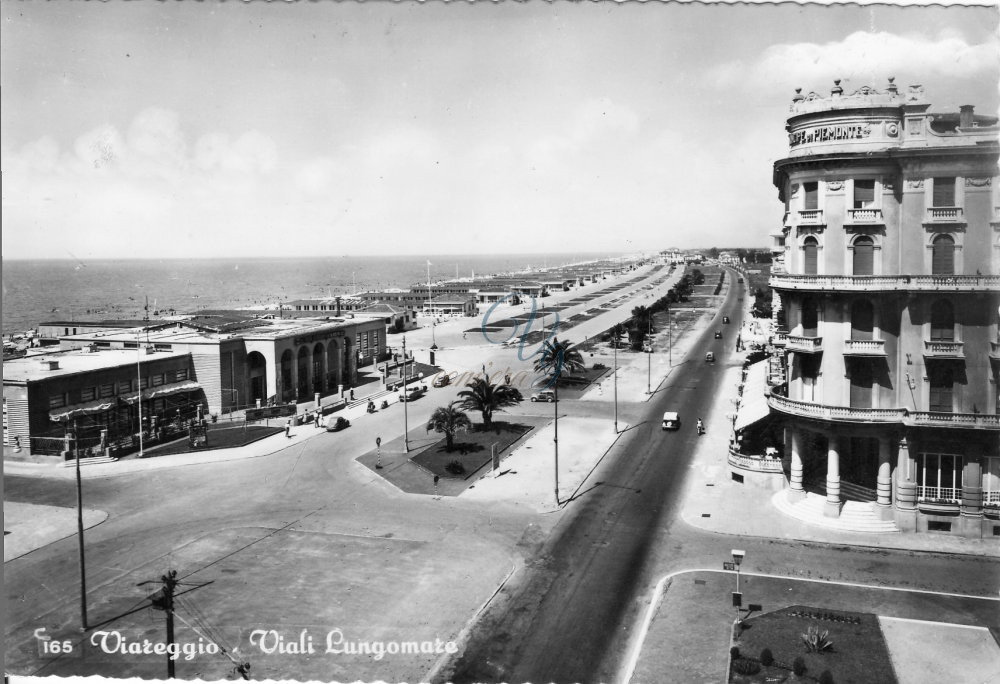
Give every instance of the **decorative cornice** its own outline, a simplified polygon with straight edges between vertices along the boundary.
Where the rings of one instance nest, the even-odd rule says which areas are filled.
[[[992,183],[992,177],[986,176],[988,177],[969,177],[965,178],[965,182],[968,186],[975,187],[990,187]]]

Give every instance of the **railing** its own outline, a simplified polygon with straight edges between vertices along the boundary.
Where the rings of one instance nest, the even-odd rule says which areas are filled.
[[[869,276],[830,275],[772,274],[770,285],[775,288],[797,290],[866,291],[967,291],[1000,290],[1000,275],[891,275]]]
[[[913,411],[903,408],[862,408],[826,405],[770,394],[768,398],[769,407],[782,413],[821,420],[838,422],[887,423],[899,423],[911,426],[969,428],[976,429],[1000,430],[1000,415],[992,414],[966,413],[924,412]]]
[[[962,207],[932,207],[927,209],[927,222],[964,222],[964,212]]]
[[[924,356],[942,358],[963,358],[963,343],[952,341],[932,341],[924,340]]]
[[[884,224],[882,209],[862,208],[864,209],[847,209],[847,223],[852,224]]]
[[[961,488],[929,486],[923,486],[921,485],[917,487],[917,495],[918,501],[925,501],[934,502],[938,500],[943,500],[950,503],[960,503],[961,499]]]
[[[847,339],[845,342],[844,355],[866,356],[885,356],[885,340],[865,340]]]
[[[819,225],[823,223],[823,210],[813,209],[815,210],[801,210],[798,212],[799,218],[799,225]]]
[[[811,353],[822,352],[822,337],[806,336],[788,335],[786,349],[792,351]]]
[[[769,458],[762,456],[750,456],[739,453],[732,445],[729,449],[728,460],[729,465],[743,469],[756,472],[773,473],[783,473],[782,462],[780,458]]]
[[[1000,491],[988,491],[983,493],[983,500],[984,504],[1000,504]]]
[[[779,346],[783,347],[787,345],[788,339],[788,335],[785,333],[774,333],[771,339],[771,343],[775,346]]]

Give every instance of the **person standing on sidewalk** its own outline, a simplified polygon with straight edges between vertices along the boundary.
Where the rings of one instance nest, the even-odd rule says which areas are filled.
[[[287,418],[285,425],[285,432],[286,438],[290,438],[291,436],[290,432],[291,428],[291,420]]]

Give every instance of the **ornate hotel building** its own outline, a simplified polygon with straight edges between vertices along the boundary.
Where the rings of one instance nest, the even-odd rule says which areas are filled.
[[[825,497],[824,516],[839,517],[845,500],[870,501],[877,518],[892,522],[902,531],[940,531],[971,537],[1000,535],[1000,213],[997,117],[977,116],[970,105],[951,113],[932,113],[920,85],[903,92],[890,80],[884,92],[865,87],[847,95],[837,80],[829,96],[795,94],[787,122],[789,154],[775,163],[773,179],[785,208],[783,227],[775,234],[778,260],[770,282],[780,305],[776,343],[785,349],[787,393],[776,387],[768,398],[769,408],[784,428],[789,473],[788,504],[805,499],[807,490]]]

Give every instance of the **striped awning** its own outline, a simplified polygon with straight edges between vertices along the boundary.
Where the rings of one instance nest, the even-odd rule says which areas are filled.
[[[77,404],[57,411],[50,412],[49,417],[52,422],[60,422],[73,419],[85,415],[89,415],[103,412],[108,410],[115,406],[115,398],[113,397],[81,404]]]
[[[768,416],[769,412],[767,401],[767,394],[768,389],[767,378],[768,360],[764,359],[748,367],[741,398],[734,424],[734,430],[738,432]]]
[[[193,381],[178,383],[159,386],[142,390],[142,400],[144,401],[180,393],[193,391],[201,388],[200,383]],[[120,397],[123,401],[129,404],[135,404],[137,396],[133,395]]]

